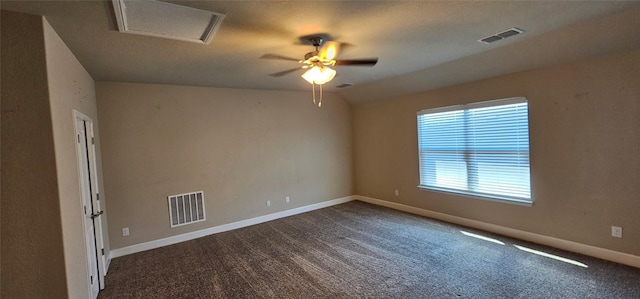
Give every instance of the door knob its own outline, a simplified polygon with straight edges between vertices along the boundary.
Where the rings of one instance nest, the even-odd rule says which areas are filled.
[[[104,211],[100,211],[94,214],[91,214],[91,218],[94,219],[99,216],[103,214]]]

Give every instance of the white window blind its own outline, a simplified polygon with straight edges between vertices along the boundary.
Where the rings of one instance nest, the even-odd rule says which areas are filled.
[[[420,187],[428,189],[527,203],[531,203],[529,152],[528,107],[527,98],[519,97],[457,106],[423,110],[417,114],[420,176]]]

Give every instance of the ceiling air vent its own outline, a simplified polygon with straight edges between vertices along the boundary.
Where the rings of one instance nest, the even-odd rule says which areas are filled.
[[[118,28],[120,32],[143,35],[208,44],[223,20],[225,15],[223,14],[152,0],[112,0],[116,17]]]
[[[349,87],[353,85],[353,83],[345,83],[341,84],[335,87],[340,88],[344,88]]]
[[[487,43],[492,43],[503,39],[523,33],[524,33],[524,30],[520,29],[514,27],[505,31],[489,36],[479,40],[480,42]]]

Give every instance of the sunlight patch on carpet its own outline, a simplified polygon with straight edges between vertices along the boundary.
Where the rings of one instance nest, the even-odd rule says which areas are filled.
[[[526,252],[532,253],[538,255],[546,257],[560,261],[578,266],[586,268],[589,268],[586,264],[570,259],[551,254],[540,251],[525,247],[516,245],[513,245],[517,248]]]
[[[505,243],[496,239],[491,238],[476,234],[464,231],[459,231],[463,234],[467,236],[483,240],[502,245],[505,245]]]

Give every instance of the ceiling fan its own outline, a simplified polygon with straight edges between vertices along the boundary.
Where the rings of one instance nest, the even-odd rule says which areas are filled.
[[[313,102],[316,103],[315,92],[315,85],[319,85],[320,95],[318,103],[319,108],[321,106],[322,96],[322,85],[332,80],[336,76],[336,71],[330,67],[339,66],[373,66],[377,63],[378,58],[357,59],[345,60],[336,60],[339,51],[343,44],[333,41],[329,41],[325,42],[323,37],[319,36],[310,36],[302,39],[306,39],[315,47],[314,51],[306,53],[303,60],[300,60],[276,54],[265,54],[260,58],[267,59],[273,59],[295,61],[303,65],[292,69],[270,74],[270,76],[279,77],[303,69],[308,70],[300,76],[313,85]]]

